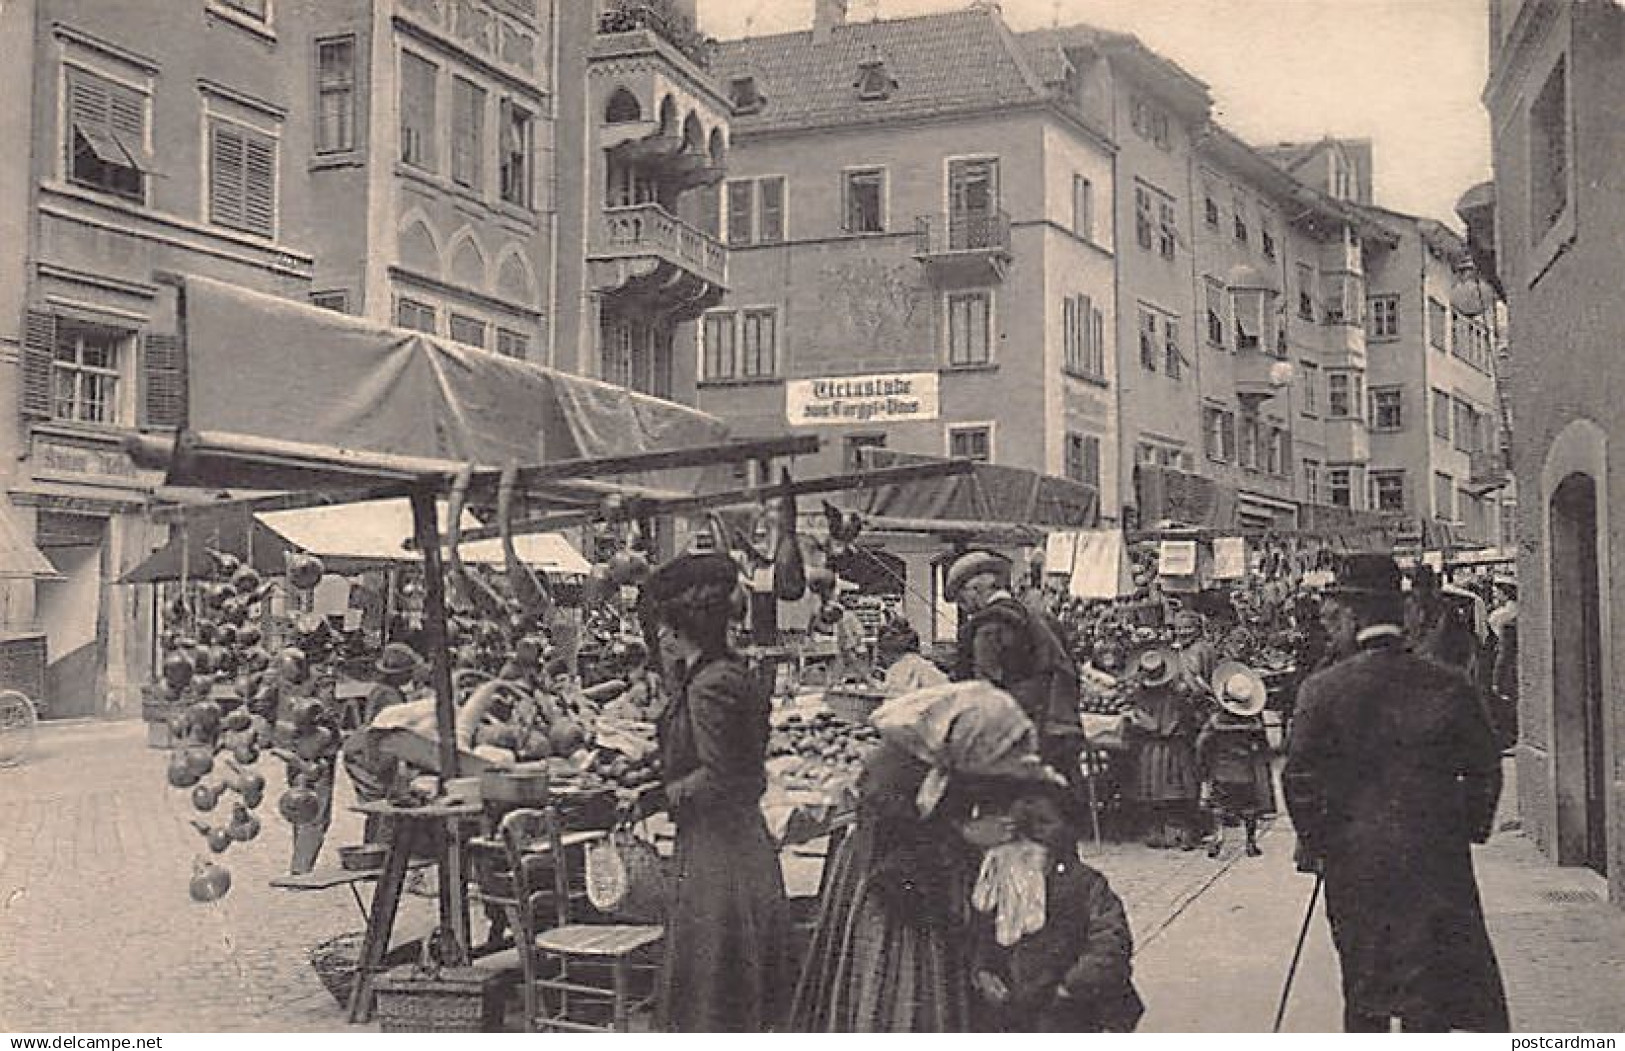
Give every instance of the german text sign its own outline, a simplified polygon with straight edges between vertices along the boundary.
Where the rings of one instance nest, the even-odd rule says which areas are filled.
[[[936,420],[940,412],[939,375],[934,372],[896,373],[794,380],[786,382],[786,417],[791,425],[832,425]]]

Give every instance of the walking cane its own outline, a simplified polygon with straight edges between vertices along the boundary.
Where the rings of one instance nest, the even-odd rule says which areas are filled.
[[[1272,1030],[1276,1034],[1280,1033],[1296,971],[1298,967],[1312,918],[1321,892],[1324,879],[1323,873],[1317,872],[1316,879],[1312,893],[1297,940],[1296,946],[1287,972]]]

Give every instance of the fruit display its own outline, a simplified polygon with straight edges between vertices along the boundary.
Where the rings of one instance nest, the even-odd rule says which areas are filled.
[[[879,733],[872,726],[852,724],[839,719],[826,708],[807,711],[787,711],[776,715],[768,744],[769,771],[785,788],[822,790],[848,786],[856,782],[864,762],[879,742]]]
[[[165,769],[170,787],[185,792],[195,816],[191,823],[212,855],[223,855],[234,845],[255,840],[263,826],[255,811],[264,802],[268,779],[256,768],[263,753],[271,751],[287,763],[289,787],[278,800],[278,812],[294,823],[313,820],[321,807],[312,785],[331,777],[341,738],[331,707],[316,696],[329,679],[315,673],[309,656],[299,648],[287,648],[273,657],[264,646],[260,621],[272,585],[230,553],[210,550],[211,574],[184,594],[173,596],[166,609],[171,630],[165,634],[158,691],[171,708],[170,729],[176,743]],[[190,895],[198,902],[216,902],[230,890],[231,872],[218,862],[199,856],[194,866]],[[310,556],[296,556],[290,566],[303,580],[320,580],[322,564]]]

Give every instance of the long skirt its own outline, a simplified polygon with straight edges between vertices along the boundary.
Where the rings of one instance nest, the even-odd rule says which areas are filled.
[[[776,1028],[782,1023],[785,994],[792,979],[788,957],[787,906],[779,858],[758,808],[730,807],[683,817],[676,830],[676,893],[667,927],[660,1001],[662,1024],[669,1032],[761,1032]]]
[[[953,925],[905,913],[889,903],[871,873],[877,850],[874,826],[861,821],[829,862],[833,866],[791,1011],[789,1030],[797,1032],[967,1032],[970,1023],[968,962],[964,942]]]
[[[1200,796],[1200,783],[1194,743],[1183,735],[1165,738],[1142,738],[1134,752],[1135,776],[1133,786],[1133,798],[1141,804],[1166,804],[1195,802]]]

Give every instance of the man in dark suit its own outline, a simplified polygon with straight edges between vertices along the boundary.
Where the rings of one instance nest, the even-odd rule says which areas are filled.
[[[1282,785],[1300,841],[1300,867],[1324,873],[1328,919],[1342,963],[1346,1029],[1351,1032],[1387,1032],[1396,1016],[1406,1031],[1508,1031],[1509,1019],[1498,965],[1486,931],[1469,846],[1487,840],[1501,786],[1498,750],[1483,708],[1466,679],[1457,672],[1407,651],[1399,568],[1386,554],[1349,555],[1327,600],[1326,625],[1335,646],[1353,644],[1353,655],[1310,677],[1301,687]]]

